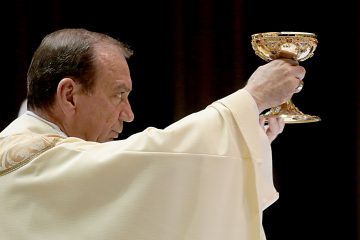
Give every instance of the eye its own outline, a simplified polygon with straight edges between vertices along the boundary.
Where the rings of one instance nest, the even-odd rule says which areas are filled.
[[[120,98],[120,101],[122,101],[126,99],[128,92],[124,91],[122,92],[121,92],[116,95],[119,100]]]
[[[124,92],[120,92],[122,93],[118,93],[116,96],[121,100],[122,100]]]

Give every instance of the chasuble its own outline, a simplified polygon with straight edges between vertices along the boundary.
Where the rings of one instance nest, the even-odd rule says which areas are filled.
[[[254,240],[265,239],[262,223],[262,211],[278,198],[278,194],[273,185],[271,148],[268,138],[259,123],[259,113],[255,101],[246,90],[240,90],[211,104],[207,107],[180,120],[163,129],[150,127],[125,139],[104,143],[89,142],[78,138],[64,136],[52,126],[29,114],[24,114],[12,122],[0,135],[0,237],[5,240],[61,240],[66,239],[109,240]]]

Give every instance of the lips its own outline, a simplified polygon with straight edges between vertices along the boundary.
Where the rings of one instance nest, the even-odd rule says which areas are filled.
[[[113,135],[112,133],[111,135],[113,139],[118,138],[120,133],[121,133],[121,129],[120,131],[116,131],[114,130],[112,131]]]

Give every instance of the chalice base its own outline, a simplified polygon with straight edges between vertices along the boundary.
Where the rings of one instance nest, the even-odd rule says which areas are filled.
[[[321,121],[320,117],[306,114],[302,113],[291,101],[286,102],[279,106],[271,108],[269,111],[264,114],[260,116],[263,117],[267,120],[267,118],[274,117],[279,117],[283,118],[285,123],[288,124],[301,123],[305,123],[316,122]]]

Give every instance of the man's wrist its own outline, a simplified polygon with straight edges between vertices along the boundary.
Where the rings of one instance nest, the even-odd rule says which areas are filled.
[[[264,105],[262,100],[257,95],[250,89],[246,87],[244,87],[244,91],[245,89],[246,91],[252,98],[257,106],[257,107],[259,111],[259,113],[260,113],[266,109],[265,105]]]

